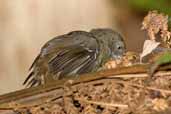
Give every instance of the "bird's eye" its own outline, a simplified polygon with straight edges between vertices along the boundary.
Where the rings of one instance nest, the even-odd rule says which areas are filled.
[[[120,46],[117,47],[118,51],[119,50],[123,48]]]

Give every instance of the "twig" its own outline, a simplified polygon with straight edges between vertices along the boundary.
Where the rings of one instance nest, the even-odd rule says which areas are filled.
[[[171,94],[171,90],[160,89],[152,87],[146,87],[146,89],[157,91],[163,92],[164,93]],[[119,83],[130,86],[134,86],[142,88],[144,88],[144,86],[143,85],[133,84],[128,82],[122,81],[116,81],[114,82]]]
[[[124,108],[128,108],[128,105],[120,104],[109,103],[101,102],[93,101],[79,98],[76,98],[76,100],[82,101],[90,104],[94,104],[108,107],[115,107]]]

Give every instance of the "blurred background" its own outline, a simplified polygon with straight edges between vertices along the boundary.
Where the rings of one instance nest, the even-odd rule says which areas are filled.
[[[1,0],[0,3],[0,62],[0,94],[1,94],[21,89],[23,88],[22,83],[28,74],[28,69],[36,56],[39,52],[44,43],[56,36],[75,30],[86,30],[88,31],[93,28],[109,27],[119,32],[124,36],[128,50],[140,52],[142,48],[143,42],[147,38],[147,34],[141,30],[141,25],[143,18],[149,10],[157,10],[163,12],[167,14],[171,14],[171,1],[169,0],[150,0],[43,0]]]

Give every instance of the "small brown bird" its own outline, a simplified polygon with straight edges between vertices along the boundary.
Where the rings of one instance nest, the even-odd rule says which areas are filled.
[[[47,42],[41,49],[40,53],[36,58],[30,68],[30,73],[26,79],[23,84],[30,87],[48,83],[50,80],[54,80],[61,79],[67,76],[75,75],[79,75],[85,73],[93,72],[99,70],[105,63],[106,62],[111,59],[116,59],[121,57],[125,51],[125,45],[122,36],[118,33],[112,30],[112,29],[105,28],[103,29],[94,29],[89,32],[81,31],[74,31],[64,35],[58,36]]]

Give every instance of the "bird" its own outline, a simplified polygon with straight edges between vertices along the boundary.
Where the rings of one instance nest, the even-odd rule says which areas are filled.
[[[98,70],[102,68],[105,63],[109,60],[114,60],[122,57],[125,52],[126,48],[124,40],[122,36],[117,32],[109,28],[96,28],[87,32],[87,31],[78,30],[76,31],[72,31],[63,35],[61,35],[57,36],[50,40],[46,43],[44,45],[41,49],[40,52],[34,61],[29,69],[29,75],[28,75],[23,83],[26,87],[31,87],[46,84],[53,80],[58,80],[71,76],[78,76],[85,73],[97,72]]]

